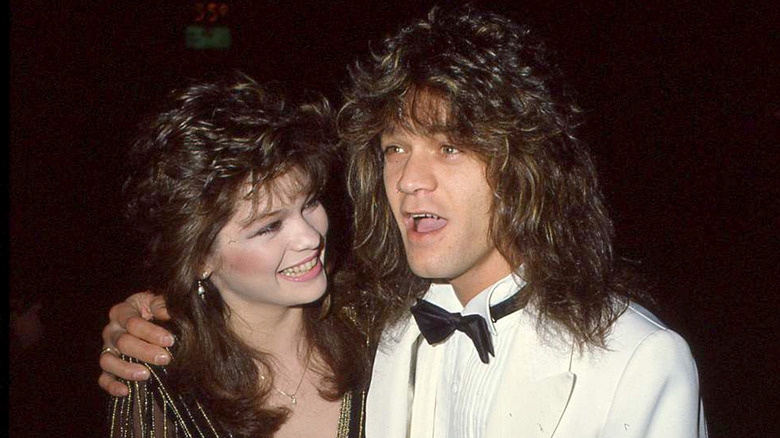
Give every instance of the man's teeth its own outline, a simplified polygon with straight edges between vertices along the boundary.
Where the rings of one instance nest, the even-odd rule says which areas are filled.
[[[411,214],[412,219],[417,220],[425,218],[433,218],[438,219],[439,217],[435,215],[425,213],[427,214]]]
[[[428,213],[414,213],[409,215],[413,220],[413,230],[420,233],[427,233],[439,230],[447,224],[447,220],[436,215]]]
[[[318,258],[314,258],[306,263],[285,269],[280,272],[284,275],[291,276],[299,276],[305,274],[316,266],[318,262]]]

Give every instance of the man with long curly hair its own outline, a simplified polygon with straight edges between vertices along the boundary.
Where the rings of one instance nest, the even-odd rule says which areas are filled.
[[[618,264],[613,251],[613,225],[607,214],[590,152],[575,134],[580,112],[568,95],[544,45],[530,29],[493,14],[463,9],[448,13],[435,11],[388,38],[370,58],[352,69],[352,84],[340,113],[339,128],[349,156],[349,189],[354,205],[355,256],[377,276],[372,291],[386,329],[375,360],[368,406],[367,436],[481,437],[510,436],[690,436],[707,435],[699,400],[696,367],[684,340],[631,300],[643,296],[631,272]]]
[[[707,435],[699,394],[697,371],[686,342],[638,304],[644,296],[633,273],[613,254],[614,229],[606,210],[591,154],[576,134],[581,112],[569,96],[543,42],[528,28],[498,15],[465,8],[449,12],[436,10],[384,40],[366,61],[355,64],[339,120],[339,130],[348,158],[348,188],[354,204],[354,267],[362,283],[364,305],[372,310],[377,348],[367,406],[367,437],[619,436],[636,437],[690,437]]]

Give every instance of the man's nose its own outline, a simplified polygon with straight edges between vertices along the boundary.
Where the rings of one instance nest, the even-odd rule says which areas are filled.
[[[431,191],[435,189],[437,185],[433,167],[430,159],[423,154],[416,154],[412,153],[404,163],[396,188],[401,192],[408,194],[412,194],[419,191]]]

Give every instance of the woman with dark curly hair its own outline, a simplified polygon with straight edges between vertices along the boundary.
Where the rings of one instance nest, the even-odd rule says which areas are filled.
[[[326,257],[328,218],[319,198],[331,170],[334,139],[329,105],[323,98],[292,102],[278,87],[262,86],[241,75],[222,82],[196,84],[174,94],[168,106],[146,122],[131,152],[131,174],[125,187],[129,200],[128,215],[146,243],[150,290],[163,296],[172,319],[169,327],[177,342],[167,351],[174,359],[165,367],[143,362],[151,377],[147,382],[128,384],[129,396],[111,400],[111,436],[266,436],[349,437],[361,435],[362,391],[367,368],[365,345],[355,317],[327,293]],[[115,351],[109,348],[103,358],[113,358]]]

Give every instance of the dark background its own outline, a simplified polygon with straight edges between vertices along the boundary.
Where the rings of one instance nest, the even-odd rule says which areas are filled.
[[[780,111],[778,96],[778,8],[774,2],[600,2],[551,0],[475,3],[535,25],[561,54],[561,63],[589,116],[585,134],[592,146],[617,228],[620,253],[637,261],[654,285],[662,319],[687,339],[696,358],[712,436],[767,436],[777,428],[777,404],[778,216],[769,211],[778,204],[777,139]],[[21,313],[37,302],[45,336],[29,347],[10,332],[10,429],[13,436],[103,436],[106,400],[97,387],[99,338],[109,307],[140,287],[140,254],[119,214],[124,150],[138,120],[170,89],[192,79],[237,68],[260,80],[278,79],[321,91],[337,103],[348,63],[400,23],[428,12],[431,2],[377,2],[229,1],[233,46],[227,51],[193,51],[184,48],[184,27],[193,21],[193,1],[135,2],[59,2],[32,0],[11,3],[10,58],[10,309]]]

